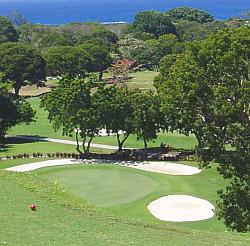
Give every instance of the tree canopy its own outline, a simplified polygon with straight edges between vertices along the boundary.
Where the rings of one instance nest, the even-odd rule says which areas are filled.
[[[12,83],[11,84],[15,90],[15,95],[17,96],[21,87],[25,85],[26,83],[33,84],[39,83],[41,80],[45,81],[46,79],[45,71],[46,63],[39,52],[34,48],[29,45],[27,45],[20,43],[4,43],[0,45],[0,58],[1,56],[0,70],[3,74],[3,80],[7,82]]]
[[[133,98],[132,102],[133,108],[133,122],[134,128],[133,132],[137,137],[138,139],[142,139],[144,143],[144,148],[147,149],[147,142],[150,140],[156,139],[157,138],[157,134],[160,129],[162,121],[162,114],[160,111],[160,102],[157,95],[155,95],[150,91],[143,91],[139,90],[133,92]]]
[[[91,44],[87,43],[77,46],[70,47],[68,46],[62,46],[54,47],[50,48],[46,54],[45,58],[47,62],[47,69],[48,75],[56,76],[67,75],[73,78],[78,77],[85,77],[86,73],[99,72],[100,74],[110,66],[112,62],[112,59],[109,53],[109,50],[107,46],[103,44]]]
[[[115,133],[117,138],[118,146],[119,150],[121,151],[124,144],[127,139],[134,129],[133,120],[132,93],[126,88],[120,88],[115,85],[108,87],[101,87],[93,96],[95,101],[98,108],[101,113],[101,118],[102,126],[109,132]],[[121,139],[121,131],[125,132],[124,133],[124,137],[125,138]]]
[[[19,98],[19,99],[14,98],[11,94],[8,93],[8,86],[6,85],[1,81],[0,82],[0,135],[0,145],[4,137],[8,128],[20,123],[24,123],[28,124],[32,121],[35,114],[35,113],[28,102],[24,100]]]
[[[175,27],[171,20],[167,14],[155,11],[147,11],[143,12],[140,12],[136,14],[134,22],[132,24],[132,30],[149,33],[153,34],[155,37],[159,37],[160,35],[173,33],[174,35],[176,32]]]
[[[45,108],[49,113],[48,118],[53,124],[54,130],[62,129],[63,135],[68,135],[75,134],[77,142],[77,150],[81,153],[78,138],[80,136],[83,142],[82,147],[84,153],[88,153],[90,148],[90,144],[95,134],[97,134],[101,127],[101,123],[99,115],[96,108],[93,105],[91,91],[93,84],[84,80],[84,78],[77,79],[73,79],[68,77],[63,77],[60,81],[58,87],[49,93],[43,96],[41,102],[41,106]]]
[[[177,7],[179,8],[174,8],[165,13],[174,21],[185,20],[192,21],[196,21],[202,23],[209,22],[213,21],[213,16],[204,11],[193,8],[187,7]]]
[[[18,40],[18,34],[16,30],[9,19],[7,17],[1,16],[0,17],[0,43],[7,42],[17,42]]]
[[[198,146],[199,154],[205,162],[214,161],[219,163],[219,171],[226,178],[230,178],[230,183],[225,190],[218,191],[221,199],[218,205],[220,209],[218,213],[220,217],[224,219],[227,226],[238,231],[246,231],[250,229],[250,209],[249,205],[250,185],[250,174],[249,170],[250,166],[250,143],[249,139],[250,133],[250,107],[249,95],[250,89],[249,77],[250,39],[250,30],[247,28],[241,28],[233,30],[222,31],[200,43],[195,43],[182,55],[177,57],[172,66],[168,67],[164,75],[165,67],[161,68],[161,74],[156,81],[158,92],[162,102],[163,109],[166,119],[166,128],[173,130],[177,130],[185,134],[194,133],[198,141]]]

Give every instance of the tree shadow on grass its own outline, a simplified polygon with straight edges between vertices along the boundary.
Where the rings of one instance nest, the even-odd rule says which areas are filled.
[[[22,144],[26,143],[43,142],[47,142],[49,141],[45,138],[47,137],[36,135],[17,135],[19,136],[11,137],[6,137],[4,141],[4,145],[13,144]]]
[[[7,153],[12,149],[14,148],[14,145],[25,144],[29,143],[42,142],[48,142],[46,138],[38,135],[28,135],[30,136],[23,135],[19,135],[21,136],[16,136],[14,137],[10,136],[6,137],[3,139],[1,139],[0,146],[0,155],[3,153]]]

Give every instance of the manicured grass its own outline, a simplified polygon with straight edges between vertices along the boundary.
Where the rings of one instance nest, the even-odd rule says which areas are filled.
[[[183,228],[170,225],[162,225],[158,223],[143,224],[132,220],[125,220],[87,206],[84,201],[66,192],[64,192],[52,183],[50,183],[36,175],[11,173],[0,171],[0,217],[1,221],[0,226],[1,233],[0,242],[1,245],[33,245],[37,246],[44,245],[128,245],[171,245],[175,246],[182,245],[249,245],[250,241],[248,235],[227,233],[214,233]],[[36,203],[38,209],[35,213],[29,209],[29,204]]]
[[[88,199],[92,203],[99,207],[106,207],[133,202],[154,191],[158,183],[145,176],[131,172],[124,172],[109,165],[105,168],[93,168],[88,166],[84,168],[72,168],[62,167],[56,171],[53,168],[45,171],[46,175],[45,176],[53,180],[59,180],[65,188],[71,191],[76,195]],[[136,186],[136,189],[131,188]]]
[[[19,125],[10,129],[8,133],[12,135],[38,135],[42,137],[46,137],[62,139],[67,139],[76,140],[72,135],[72,137],[66,136],[62,136],[60,129],[56,132],[53,130],[52,125],[47,118],[47,112],[40,108],[39,109],[40,99],[38,98],[33,98],[28,100],[31,102],[33,108],[37,111],[37,117],[36,121],[27,126],[26,124]],[[172,146],[176,148],[182,148],[187,149],[194,148],[197,142],[194,136],[186,136],[175,133],[160,133],[155,141],[150,141],[148,145],[151,147],[160,146],[161,143]],[[108,137],[96,137],[93,139],[93,143],[107,144],[112,145],[117,145],[117,141],[115,136],[110,136]],[[125,147],[132,147],[139,148],[143,147],[143,141],[137,140],[136,136],[130,136],[125,143]]]
[[[58,180],[65,189],[85,199],[99,207],[105,207],[107,210],[125,218],[133,219],[145,223],[150,223],[154,222],[161,223],[150,214],[147,209],[147,205],[153,200],[165,195],[176,194],[183,194],[196,196],[211,201],[215,206],[217,198],[216,191],[224,186],[226,182],[217,172],[215,167],[203,171],[199,174],[190,176],[176,176],[159,174],[123,167],[112,165],[80,165],[74,166],[52,167],[35,171],[39,174],[52,180]],[[214,231],[223,231],[227,230],[221,221],[215,218],[198,222],[174,224],[177,226],[200,229]],[[165,224],[173,224],[162,222]]]
[[[155,87],[153,85],[154,78],[159,74],[159,72],[151,71],[147,71],[149,70],[145,71],[129,73],[129,77],[132,78],[125,84],[127,85],[129,89],[144,89],[149,90],[156,91]],[[105,73],[104,76],[104,78],[108,78],[112,76],[110,73]],[[117,85],[122,85],[122,83],[121,83]]]
[[[156,90],[154,86],[153,85],[153,81],[155,77],[159,74],[158,72],[150,71],[143,71],[141,72],[131,73],[130,76],[133,77],[127,84],[129,89],[145,89],[154,91]]]

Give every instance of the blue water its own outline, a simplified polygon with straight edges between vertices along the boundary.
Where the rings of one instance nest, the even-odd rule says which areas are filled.
[[[202,9],[210,13],[217,19],[226,19],[232,17],[240,17],[243,10],[250,10],[250,0],[0,0],[0,15],[8,15],[12,10],[17,10],[23,14],[30,22],[48,24],[59,24],[71,22],[83,22],[87,21],[94,22],[100,22],[119,21],[132,22],[134,18],[135,13],[139,11],[151,10],[166,11],[174,7],[187,6]]]

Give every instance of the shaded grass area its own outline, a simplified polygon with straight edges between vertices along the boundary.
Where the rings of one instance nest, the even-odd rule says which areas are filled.
[[[53,184],[46,181],[35,175],[19,174],[0,171],[0,216],[1,220],[0,227],[1,233],[0,244],[15,245],[121,245],[183,245],[183,241],[187,245],[249,245],[249,239],[244,235],[239,234],[217,233],[212,233],[180,228],[171,225],[145,224],[129,220],[125,220],[110,215],[105,212],[97,210],[89,206],[82,200],[66,192],[64,192]],[[37,204],[38,209],[35,213],[28,208],[31,203]]]
[[[47,142],[23,142],[19,143],[10,143],[5,145],[5,147],[1,148],[0,149],[0,157],[12,156],[14,155],[26,153],[28,154],[39,153],[45,154],[52,153],[78,153],[74,145],[63,144]],[[102,149],[96,148],[91,148],[92,153],[93,152],[100,153],[110,153],[113,151],[111,150]]]
[[[43,137],[47,137],[61,139],[66,139],[75,140],[74,136],[70,137],[71,136],[62,136],[60,129],[56,132],[53,130],[52,125],[47,118],[47,112],[40,108],[39,109],[40,99],[38,98],[32,98],[28,100],[31,102],[32,106],[37,113],[36,118],[36,122],[33,122],[28,126],[24,124],[14,127],[9,130],[8,134],[13,135],[37,135]],[[158,138],[154,141],[150,141],[148,144],[149,147],[159,147],[161,143],[172,146],[176,148],[182,148],[187,149],[194,148],[197,143],[196,139],[193,135],[189,136],[186,136],[175,133],[159,133]],[[113,145],[117,146],[117,141],[115,136],[109,136],[107,137],[96,137],[93,139],[93,143],[106,144]],[[137,140],[136,136],[130,136],[125,143],[125,147],[132,147],[139,148],[143,147],[143,141]]]
[[[70,166],[52,167],[35,171],[39,174],[52,180],[58,180],[65,189],[87,200],[97,206],[105,208],[124,218],[133,219],[143,223],[160,222],[150,214],[147,209],[147,205],[152,201],[162,196],[176,194],[182,194],[196,196],[200,198],[208,200],[215,205],[218,198],[216,191],[225,186],[226,182],[217,172],[215,167],[203,171],[199,174],[190,176],[177,176],[153,173],[140,170],[112,165],[83,165],[79,166]],[[223,231],[227,230],[221,221],[215,218],[199,222],[185,223],[177,223],[176,226],[207,230],[212,231]],[[172,225],[173,223],[164,223],[164,225]],[[199,166],[194,163],[193,165]]]

